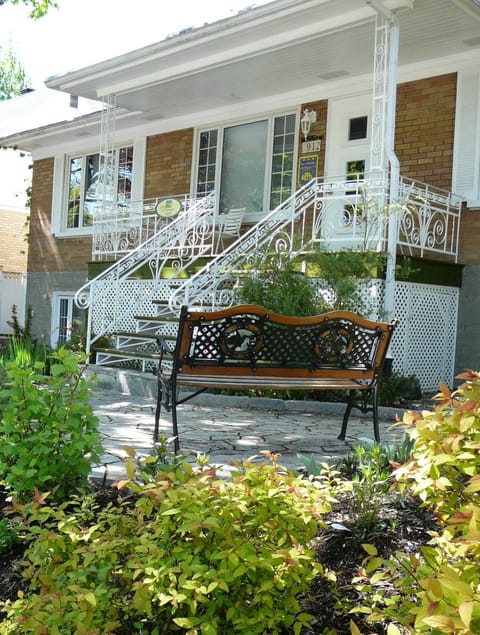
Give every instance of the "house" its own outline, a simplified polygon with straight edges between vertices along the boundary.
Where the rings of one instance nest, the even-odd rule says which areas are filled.
[[[27,207],[27,191],[29,184],[29,158],[14,150],[5,149],[0,152],[0,326],[0,336],[8,335],[12,333],[11,321],[14,308],[19,322],[23,325],[25,312],[26,282],[28,243],[26,239],[28,231],[29,211]]]
[[[114,348],[98,353],[98,364],[128,364],[133,357],[148,365],[150,341],[164,318],[184,303],[218,304],[235,298],[231,272],[267,245],[302,251],[316,244],[330,250],[371,248],[388,254],[385,279],[372,279],[365,290],[380,315],[395,316],[401,321],[391,345],[394,371],[417,375],[424,390],[435,391],[440,380],[452,384],[455,372],[480,366],[480,319],[475,294],[480,276],[480,220],[480,4],[475,0],[277,0],[221,21],[174,35],[156,44],[47,80],[47,98],[68,98],[71,111],[80,100],[87,100],[92,110],[34,125],[18,117],[18,100],[24,100],[26,114],[41,96],[32,92],[4,106],[16,114],[11,128],[0,118],[0,144],[18,147],[33,154],[33,175],[27,301],[35,308],[37,333],[53,346],[67,339],[72,322],[88,307],[87,338],[94,349],[105,335],[117,334]],[[243,210],[240,237],[224,241],[217,235],[231,209]],[[398,278],[396,265],[406,256],[412,259],[414,273],[407,281]]]

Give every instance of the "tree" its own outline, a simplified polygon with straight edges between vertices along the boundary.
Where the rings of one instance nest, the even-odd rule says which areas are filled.
[[[0,100],[4,100],[9,99],[21,93],[28,86],[28,79],[22,65],[19,61],[10,45],[5,54],[3,54],[3,50],[0,46]]]
[[[33,19],[38,19],[42,17],[47,13],[50,8],[58,8],[58,3],[54,0],[0,0],[0,6],[1,6],[10,2],[12,4],[23,4],[30,8],[29,18]]]

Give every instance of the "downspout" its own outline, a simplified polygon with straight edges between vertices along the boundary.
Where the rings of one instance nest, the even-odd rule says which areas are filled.
[[[396,256],[397,251],[398,217],[399,211],[396,207],[399,197],[400,173],[400,164],[394,148],[395,144],[395,127],[398,58],[399,44],[399,24],[396,15],[392,13],[389,21],[390,25],[389,66],[388,72],[386,126],[385,145],[386,155],[390,169],[389,208],[386,274],[384,308],[387,321],[394,318],[394,307]]]

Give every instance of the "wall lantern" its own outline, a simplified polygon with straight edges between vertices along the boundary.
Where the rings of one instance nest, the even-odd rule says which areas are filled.
[[[301,118],[301,129],[304,136],[304,140],[306,141],[309,133],[311,129],[312,124],[317,121],[317,113],[314,111],[307,108],[303,111],[303,115]]]

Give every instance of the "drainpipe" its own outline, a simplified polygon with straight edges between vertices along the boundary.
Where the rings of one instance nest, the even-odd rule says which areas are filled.
[[[395,206],[399,201],[400,164],[394,149],[395,139],[395,126],[398,56],[399,44],[399,26],[397,17],[392,13],[390,19],[389,67],[388,72],[386,125],[385,146],[387,159],[390,167],[390,177],[389,204]],[[388,227],[387,257],[384,308],[387,320],[391,320],[394,316],[394,303],[396,259],[399,210],[394,208],[389,215]]]

